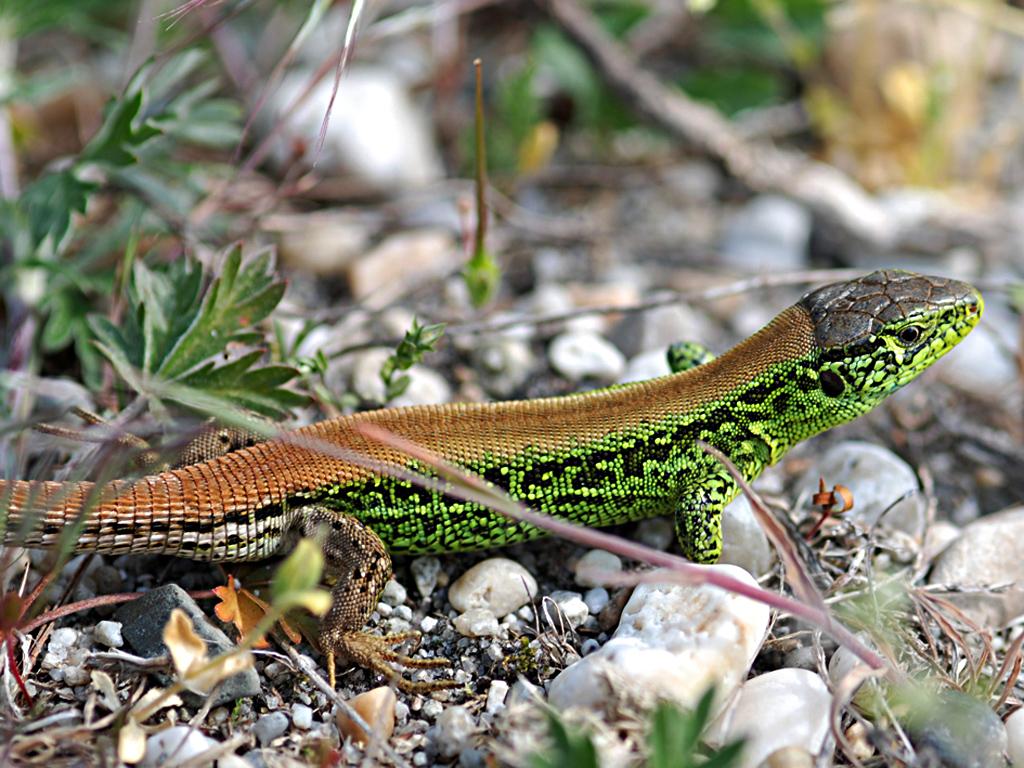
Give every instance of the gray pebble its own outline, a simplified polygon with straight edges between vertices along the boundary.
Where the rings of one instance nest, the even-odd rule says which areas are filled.
[[[428,598],[436,587],[441,570],[441,565],[438,557],[428,556],[415,558],[409,566],[418,591],[423,598]]]
[[[1003,757],[1008,745],[1007,732],[1000,718],[985,704],[964,693],[947,689],[936,696],[914,696],[910,703],[907,727],[913,742],[924,763],[930,763],[928,756],[938,764],[959,768],[1002,768],[1006,765]]]
[[[467,744],[476,729],[476,724],[473,717],[465,707],[459,706],[453,706],[446,709],[438,716],[435,726],[435,735],[433,740],[439,755],[447,759],[454,758]]]
[[[390,579],[386,584],[381,594],[380,599],[382,602],[394,607],[402,606],[406,602],[407,596],[407,589],[394,579]]]
[[[801,269],[806,265],[812,221],[810,212],[798,203],[777,195],[759,195],[731,215],[725,226],[725,234],[720,247],[720,255],[724,264],[746,272],[759,272]]]
[[[252,731],[259,743],[263,746],[267,746],[275,739],[281,736],[288,730],[289,722],[287,715],[282,712],[272,712],[259,717],[253,726]]]

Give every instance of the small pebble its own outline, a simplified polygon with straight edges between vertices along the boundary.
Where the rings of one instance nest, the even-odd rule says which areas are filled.
[[[800,481],[800,488],[817,489],[819,477],[840,478],[853,494],[855,506],[846,516],[866,530],[880,524],[908,534],[919,541],[923,541],[927,518],[927,504],[919,490],[919,482],[913,469],[895,453],[879,445],[858,441],[844,441],[833,446],[820,457]]]
[[[73,686],[83,685],[89,682],[90,678],[89,672],[84,668],[80,666],[67,665],[63,667],[63,681],[67,684]]]
[[[1005,720],[1004,725],[1007,733],[1008,741],[1007,751],[1013,765],[1018,766],[1024,766],[1024,709],[1018,709]]]
[[[578,627],[588,618],[590,612],[588,607],[579,593],[559,590],[552,593],[549,598],[557,607],[557,611],[550,611],[547,601],[542,605],[542,610],[548,623],[552,628],[557,630],[563,627],[563,618],[573,630]]]
[[[443,758],[448,759],[454,758],[467,744],[477,727],[473,717],[464,706],[451,706],[443,711],[437,718],[435,725],[435,733],[434,742],[439,755]]]
[[[485,712],[493,715],[505,707],[505,699],[509,692],[510,686],[506,681],[500,680],[492,680],[488,689],[485,707]]]
[[[638,523],[636,529],[636,540],[648,547],[661,551],[668,549],[675,540],[674,524],[666,517],[656,517],[643,520]]]
[[[522,565],[506,558],[489,558],[472,567],[450,586],[448,595],[451,605],[461,613],[474,608],[485,609],[494,616],[502,616],[515,610],[528,602],[537,591],[537,581]]]
[[[936,764],[956,768],[1005,768],[1003,753],[1008,750],[1008,732],[1002,721],[988,705],[964,693],[946,689],[937,695],[927,694],[913,696],[910,700],[905,726],[918,753],[926,755]]]
[[[252,728],[253,734],[262,746],[267,746],[275,739],[281,736],[288,730],[289,722],[287,715],[282,712],[271,712],[258,718]]]
[[[401,606],[406,602],[407,596],[407,592],[404,586],[394,579],[390,579],[386,584],[380,596],[380,600],[390,606],[395,607]]]
[[[739,566],[755,577],[759,577],[768,572],[772,565],[774,557],[773,550],[762,527],[757,521],[747,498],[741,494],[724,508],[722,518],[723,538],[723,547],[719,562]]]
[[[421,710],[422,715],[429,720],[435,720],[444,710],[444,705],[440,702],[431,698],[423,704]]]
[[[382,740],[387,741],[394,732],[396,700],[395,694],[388,686],[381,686],[353,697],[347,702],[371,728],[377,730]],[[336,714],[336,723],[343,738],[351,738],[356,744],[365,745],[369,739],[367,733],[347,716],[340,708]]]
[[[422,598],[427,598],[432,594],[438,583],[438,578],[441,571],[440,559],[433,556],[416,557],[410,564],[410,570],[419,593]]]
[[[98,622],[93,631],[93,637],[99,643],[108,647],[115,648],[119,648],[123,646],[124,642],[121,631],[122,627],[120,622],[106,620]]]
[[[559,335],[553,339],[548,350],[549,359],[553,368],[564,377],[572,381],[592,378],[604,381],[616,381],[625,370],[626,361],[621,352],[607,340],[595,333],[588,331],[570,331]]]
[[[591,614],[596,616],[608,605],[610,598],[608,591],[602,587],[596,587],[587,591],[583,596],[583,600]]]
[[[611,553],[598,549],[588,551],[577,563],[574,571],[576,584],[586,587],[598,587],[604,584],[603,580],[595,577],[594,572],[605,571],[613,573],[620,573],[623,568],[621,558]]]
[[[943,595],[976,622],[986,627],[1003,626],[1024,612],[1024,506],[1017,505],[975,521],[964,527],[959,537],[945,548],[938,556],[928,580],[930,584],[975,588],[963,594]],[[1006,587],[994,593],[979,588],[989,585],[1009,583]]]
[[[291,712],[291,718],[295,727],[302,730],[307,730],[312,726],[313,712],[311,708],[302,704],[297,703],[292,705]]]
[[[453,622],[454,628],[462,635],[466,637],[488,637],[497,635],[499,631],[498,619],[493,613],[481,608],[473,608],[455,618]]]
[[[194,728],[184,725],[178,725],[150,735],[146,740],[145,755],[139,764],[140,768],[158,768],[168,762],[173,755],[175,763],[185,762],[216,745],[215,741],[205,736]]]

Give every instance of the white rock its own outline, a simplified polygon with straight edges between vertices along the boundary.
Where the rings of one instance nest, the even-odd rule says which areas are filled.
[[[410,378],[410,382],[406,391],[389,402],[389,406],[394,407],[445,403],[451,400],[451,387],[443,376],[434,370],[421,365],[415,365],[406,372]]]
[[[626,383],[657,378],[671,373],[668,363],[666,351],[662,349],[643,352],[630,359],[627,364],[624,372],[617,382]]]
[[[923,541],[926,519],[926,503],[919,489],[919,483],[912,468],[892,452],[878,445],[857,441],[846,441],[833,446],[812,467],[801,480],[801,488],[817,490],[819,477],[825,476],[827,482],[841,483],[849,488],[853,494],[854,508],[845,516],[866,530],[879,524],[906,533],[919,542]]]
[[[139,764],[140,768],[158,768],[166,764],[173,755],[175,763],[184,762],[215,746],[216,742],[203,735],[200,731],[185,725],[177,725],[149,736],[146,741],[145,755]]]
[[[84,685],[90,681],[90,674],[83,666],[69,665],[63,666],[63,680],[67,685],[75,686]]]
[[[448,596],[450,602],[457,611],[464,612],[474,608],[486,610],[494,616],[503,616],[514,611],[530,601],[537,591],[537,583],[532,574],[517,562],[504,558],[490,558],[473,566],[450,586]]]
[[[774,560],[774,552],[763,530],[757,521],[748,500],[744,495],[740,495],[723,509],[722,527],[723,533],[723,549],[719,562],[738,566],[758,577],[763,575],[769,571]]]
[[[625,358],[616,347],[596,333],[571,331],[559,335],[552,340],[548,352],[549,359],[553,368],[566,378],[575,381],[587,378],[594,378],[606,381],[618,380],[625,368]]]
[[[471,608],[454,619],[453,625],[457,632],[466,637],[488,637],[495,636],[500,632],[497,617],[488,610],[481,608]]]
[[[61,627],[52,632],[48,646],[48,650],[53,653],[59,653],[63,650],[64,652],[78,644],[79,634],[77,630],[69,627]]]
[[[123,646],[124,642],[121,632],[122,626],[120,622],[105,620],[98,622],[93,631],[93,637],[99,643],[108,647],[119,648]]]
[[[400,79],[384,69],[357,65],[350,66],[341,80],[322,149],[318,155],[314,155],[333,88],[333,77],[323,78],[297,108],[291,106],[312,80],[312,72],[300,68],[287,76],[269,98],[267,114],[273,118],[290,109],[287,129],[275,145],[275,157],[280,165],[290,158],[296,138],[307,147],[307,160],[316,162],[320,174],[352,173],[369,184],[382,188],[399,188],[422,185],[441,178],[442,167],[426,118],[413,103]]]
[[[291,708],[292,716],[292,722],[296,728],[303,730],[307,730],[312,726],[313,712],[310,707],[299,703],[294,703]]]
[[[614,709],[618,703],[649,709],[659,699],[671,700],[684,708],[692,707],[712,683],[717,687],[720,702],[726,700],[745,677],[766,633],[769,611],[766,605],[708,585],[640,584],[627,603],[613,638],[596,652],[564,670],[549,686],[549,701],[559,709],[574,706]],[[705,566],[754,586],[757,582],[742,569],[728,565]]]
[[[1000,627],[1024,613],[1024,506],[1017,506],[977,520],[963,528],[960,537],[949,545],[937,558],[928,583],[964,587],[982,588],[991,585],[1011,585],[994,593],[975,592],[943,595],[985,628]]]
[[[610,601],[610,596],[607,590],[602,587],[596,587],[589,590],[584,594],[583,599],[591,615],[598,615]]]
[[[748,272],[767,272],[802,268],[806,264],[812,221],[810,212],[802,206],[786,198],[773,195],[759,195],[733,214],[727,222],[720,252],[722,260],[726,265]]]
[[[948,521],[936,521],[927,527],[922,554],[924,561],[929,562],[933,560],[963,534],[960,527]]]
[[[618,556],[603,550],[595,550],[588,552],[579,559],[574,570],[576,584],[586,587],[594,587],[602,585],[603,581],[592,576],[593,571],[606,571],[618,574],[622,569],[622,561]]]
[[[493,715],[505,707],[505,699],[509,692],[509,685],[506,681],[500,680],[492,680],[488,690],[485,707],[486,712]]]
[[[832,698],[826,686],[816,674],[800,669],[781,669],[747,680],[740,689],[737,698],[709,729],[708,741],[715,746],[740,738],[747,738],[747,744],[741,755],[739,768],[756,768],[772,753],[786,747],[801,748],[812,754],[818,753],[829,730],[829,714]]]
[[[499,397],[508,397],[524,385],[533,374],[536,366],[536,359],[527,342],[518,338],[503,335],[489,337],[480,341],[473,350],[473,357],[475,368],[480,374],[482,385],[490,392]]]
[[[1024,709],[1018,709],[1005,720],[1004,724],[1007,732],[1008,740],[1008,752],[1011,762],[1014,766],[1024,766]]]
[[[565,621],[574,630],[586,620],[590,613],[589,609],[579,593],[568,591],[554,591],[542,605],[542,613],[549,626],[558,631],[564,627]],[[553,603],[557,610],[552,609],[551,603]]]

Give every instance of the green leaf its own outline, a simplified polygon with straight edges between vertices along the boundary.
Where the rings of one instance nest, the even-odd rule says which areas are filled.
[[[224,350],[228,344],[252,342],[253,336],[243,329],[261,321],[270,313],[284,295],[285,283],[276,280],[270,269],[270,253],[265,252],[241,266],[241,245],[231,249],[226,256],[220,277],[213,282],[205,295],[199,312],[186,331],[182,334],[159,367],[157,373],[167,379],[177,379],[206,359]]]
[[[383,364],[380,371],[380,377],[385,386],[385,400],[389,401],[405,392],[411,380],[408,375],[395,375],[400,371],[407,370],[420,361],[426,353],[434,350],[444,331],[445,324],[441,323],[422,326],[414,316],[411,326],[394,352]]]
[[[277,569],[272,580],[271,591],[275,601],[282,599],[291,594],[307,592],[314,589],[321,580],[324,558],[321,546],[312,539],[301,538],[292,552]]]
[[[144,73],[140,72],[129,87],[134,92],[128,92],[122,97],[111,102],[105,121],[98,132],[82,151],[79,162],[92,162],[106,164],[117,167],[130,165],[136,162],[135,152],[146,142],[160,134],[160,129],[146,121],[137,119],[143,103],[143,95],[141,81]]]
[[[95,189],[95,185],[81,181],[70,170],[43,176],[26,189],[19,200],[19,207],[28,222],[33,249],[50,236],[55,247],[61,242],[69,230],[72,213],[84,213],[88,199],[88,193]]]
[[[548,712],[549,736],[553,742],[548,749],[531,757],[530,763],[533,768],[599,768],[596,750],[590,737],[585,733],[569,730],[554,712]]]

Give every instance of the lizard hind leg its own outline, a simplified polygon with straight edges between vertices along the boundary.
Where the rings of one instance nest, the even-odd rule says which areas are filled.
[[[364,628],[392,572],[391,558],[384,543],[374,531],[354,517],[321,506],[308,506],[297,510],[304,536],[321,539],[328,574],[337,579],[331,591],[332,603],[328,612],[321,621],[319,644],[327,659],[329,677],[332,688],[335,683],[335,661],[338,656],[384,675],[405,692],[422,693],[457,686],[452,680],[416,682],[402,677],[399,668],[420,669],[452,666],[446,658],[430,659],[414,658],[395,651],[394,647],[411,639],[418,643],[419,633],[410,631],[383,636],[368,634]]]

